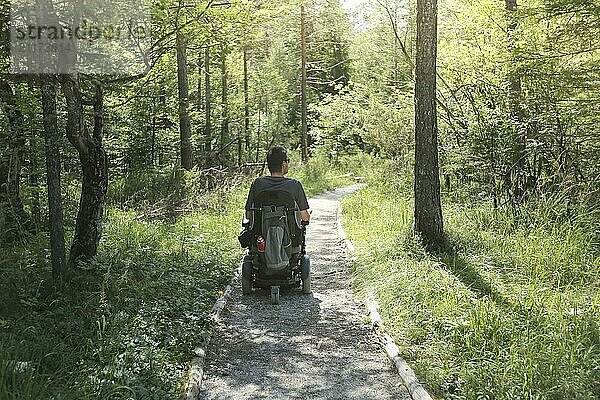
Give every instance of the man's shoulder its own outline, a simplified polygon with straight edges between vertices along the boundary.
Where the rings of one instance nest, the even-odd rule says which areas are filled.
[[[302,184],[298,179],[289,177],[273,177],[268,175],[266,176],[262,176],[255,178],[253,185],[262,188],[274,186],[287,187],[302,188]]]
[[[298,190],[303,191],[304,191],[304,189],[302,184],[300,180],[293,178],[291,178],[291,184],[297,188]]]
[[[296,188],[294,189],[299,190],[303,189],[303,187],[301,183],[298,179],[294,178],[286,178],[289,180],[285,183],[291,187]]]
[[[270,176],[260,176],[255,178],[253,183],[257,185],[267,185],[273,182],[272,181],[270,178]]]

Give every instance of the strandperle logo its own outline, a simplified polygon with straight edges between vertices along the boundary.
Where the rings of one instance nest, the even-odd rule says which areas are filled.
[[[100,75],[137,75],[149,70],[148,54],[151,44],[149,9],[143,0],[97,0],[93,1],[71,0],[14,0],[11,5],[10,31],[11,55],[11,72],[17,74],[55,74],[82,73]]]
[[[80,26],[75,27],[67,26],[42,26],[30,25],[24,28],[20,27],[15,27],[15,40],[41,40],[45,39],[52,40],[72,39],[93,41],[100,40],[117,40],[121,39],[132,40],[142,40],[147,38],[146,26],[140,25],[136,26],[134,20],[127,21],[126,26],[113,26],[99,27],[93,26],[88,20],[83,20]]]

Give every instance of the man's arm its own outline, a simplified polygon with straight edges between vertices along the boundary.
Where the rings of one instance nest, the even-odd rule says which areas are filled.
[[[311,216],[312,210],[308,209],[309,210],[301,210],[300,213],[301,219],[304,221],[309,221]]]
[[[255,192],[255,189],[256,179],[251,185],[245,205],[245,216],[247,220],[251,220],[253,215],[253,212],[249,210],[253,205]]]
[[[305,192],[301,183],[297,180],[297,201],[300,211],[300,215],[302,220],[306,221],[310,221],[311,211],[309,207]]]

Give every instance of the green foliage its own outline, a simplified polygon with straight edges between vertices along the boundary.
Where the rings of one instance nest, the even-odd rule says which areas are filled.
[[[309,128],[313,153],[306,165],[292,164],[291,175],[301,180],[309,196],[355,180],[345,174],[365,177],[371,186],[345,202],[345,221],[359,252],[354,283],[361,294],[377,294],[391,330],[419,372],[439,394],[451,398],[590,398],[598,395],[598,287],[600,227],[599,164],[599,8],[593,1],[563,0],[519,1],[517,12],[507,13],[501,1],[443,0],[439,8],[438,90],[441,170],[447,184],[444,215],[452,249],[440,255],[428,255],[412,234],[412,182],[413,114],[414,2],[370,1],[359,29],[351,31],[346,13],[337,1],[311,0],[306,2],[308,29]],[[227,166],[261,161],[272,143],[298,148],[299,124],[300,1],[236,1],[207,8],[209,1],[182,4],[173,0],[152,1],[153,68],[142,80],[105,84],[105,143],[112,166],[105,230],[98,257],[59,291],[51,287],[43,167],[44,150],[38,88],[31,82],[11,82],[25,118],[26,158],[20,193],[40,232],[15,246],[0,245],[0,398],[46,399],[59,394],[61,399],[175,398],[194,345],[200,340],[215,293],[230,275],[239,254],[234,238],[250,178],[203,168],[216,164]],[[187,45],[195,170],[185,171],[172,166],[179,164],[178,95],[174,34],[179,30]],[[71,237],[81,189],[77,152],[65,140],[61,149],[67,237]],[[238,161],[237,145],[224,145],[244,133],[243,48],[248,54],[250,138]],[[203,52],[210,47],[211,138],[203,128],[206,121]],[[510,195],[514,172],[525,178],[529,195],[516,204]],[[7,35],[8,2],[0,5],[0,32]],[[509,86],[517,77],[520,88],[515,106],[509,100]],[[229,137],[218,137],[225,110],[229,116]],[[222,88],[220,65],[224,58],[229,84]],[[8,65],[7,46],[0,48],[0,68]],[[228,90],[227,111],[221,103],[222,91]],[[59,116],[64,115],[65,103],[59,94]],[[0,210],[0,231],[4,232],[4,213]],[[371,159],[363,151],[391,160]],[[524,157],[514,159],[521,145]],[[86,106],[85,119],[93,118]]]
[[[598,157],[598,141],[588,140],[600,115],[596,107],[590,107],[590,99],[598,96],[598,8],[589,2],[545,1],[519,2],[517,12],[506,12],[502,2],[487,1],[475,2],[449,0],[440,3],[440,50],[438,59],[440,79],[440,134],[442,149],[442,168],[444,173],[464,182],[473,182],[489,196],[514,201],[513,185],[515,176],[522,176],[527,190],[535,196],[537,190],[552,191],[566,182],[579,184],[598,178],[597,162],[589,161]],[[511,82],[517,82],[516,105],[509,102]],[[573,191],[568,197],[572,201],[578,197]],[[508,27],[512,25],[513,32],[507,36]]]
[[[498,204],[528,201],[543,193],[563,193],[567,186],[575,188],[564,197],[565,202],[576,203],[580,192],[577,187],[597,180],[598,141],[592,139],[599,114],[594,101],[598,96],[598,8],[589,2],[549,1],[518,2],[517,12],[506,12],[504,2],[445,0],[439,3],[438,97],[440,165],[442,173],[452,188],[472,198],[493,198]],[[386,156],[401,157],[410,162],[413,142],[413,111],[414,15],[411,3],[400,5],[396,2],[367,2],[359,28],[353,34],[350,49],[352,83],[338,94],[313,106],[313,136],[333,153],[353,151],[357,148]],[[519,179],[528,194],[524,199],[515,187]],[[517,85],[516,93],[511,94],[509,89],[515,81]]]
[[[412,127],[413,111],[412,96],[399,92],[390,93],[382,92],[375,92],[367,86],[359,85],[353,85],[341,91],[337,96],[326,97],[323,102],[313,109],[318,118],[316,125],[311,132],[317,143],[334,156],[338,154],[353,154],[360,150],[391,157],[398,156],[408,157],[413,142],[414,132]]]
[[[427,254],[412,237],[411,186],[387,173],[388,167],[372,169],[369,186],[343,202],[343,223],[357,250],[357,261],[354,266],[354,287],[361,296],[373,295],[379,300],[385,323],[401,348],[402,353],[437,396],[455,399],[490,398],[505,399],[528,398],[561,398],[584,399],[595,398],[599,390],[600,377],[595,367],[600,361],[599,309],[597,301],[599,295],[600,251],[593,227],[582,221],[561,221],[551,218],[543,219],[544,203],[527,229],[507,210],[494,210],[489,203],[471,204],[447,202],[444,208],[445,224],[452,248],[441,254]]]
[[[298,179],[302,184],[308,197],[320,192],[332,189],[340,185],[341,179],[335,177],[340,175],[340,171],[332,166],[326,156],[322,154],[318,154],[312,156],[307,163],[301,166],[292,165],[289,176]]]

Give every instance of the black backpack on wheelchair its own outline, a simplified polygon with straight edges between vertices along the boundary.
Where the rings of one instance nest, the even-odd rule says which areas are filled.
[[[279,303],[279,287],[302,287],[303,293],[311,293],[310,272],[310,258],[306,255],[305,242],[305,237],[307,221],[301,221],[298,205],[287,191],[261,191],[256,197],[251,209],[253,216],[250,221],[244,225],[245,229],[239,237],[241,245],[248,248],[247,252],[242,261],[242,289],[244,294],[250,294],[253,287],[266,288],[271,288],[271,298],[273,303]]]

